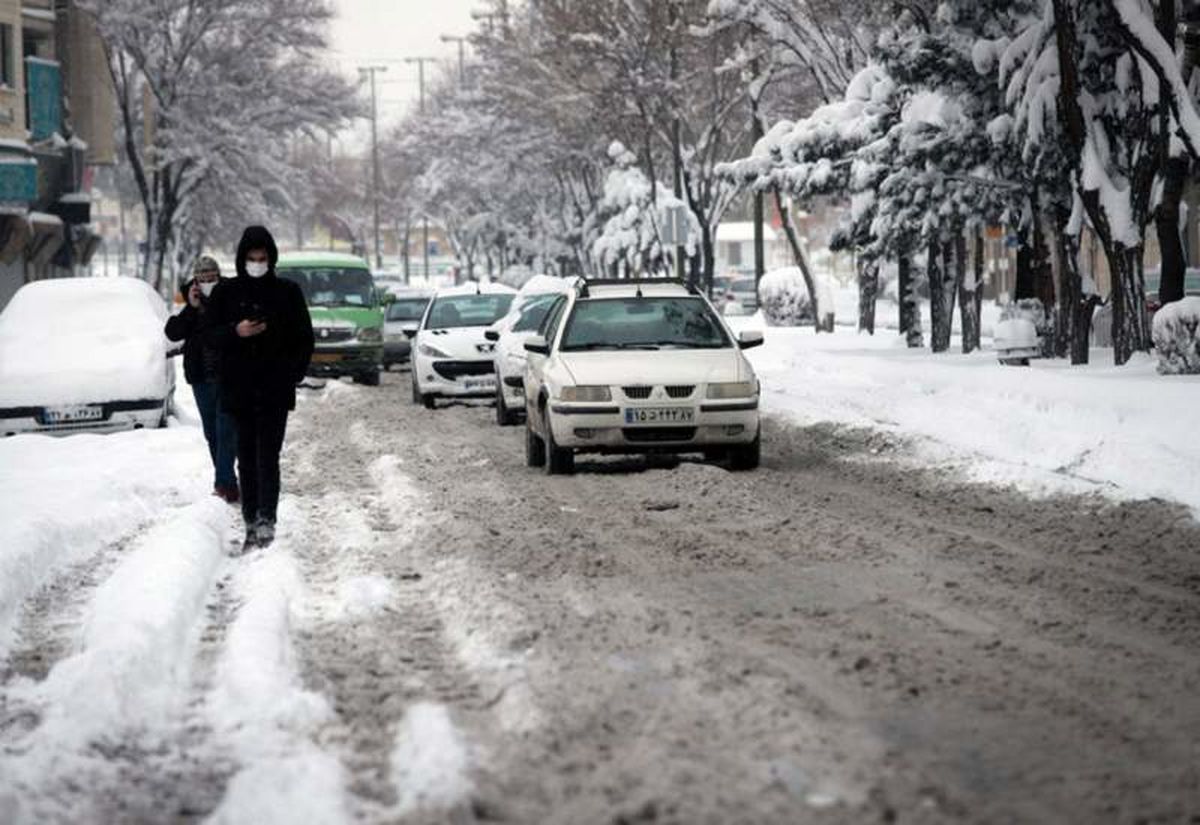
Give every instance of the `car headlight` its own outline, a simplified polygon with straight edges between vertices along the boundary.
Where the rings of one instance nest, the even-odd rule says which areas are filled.
[[[421,355],[432,358],[450,358],[451,356],[447,353],[435,347],[428,344],[420,344],[418,350]]]
[[[569,386],[561,389],[560,399],[565,402],[606,402],[611,401],[611,392],[608,386]]]
[[[712,399],[728,399],[752,397],[757,394],[757,382],[745,382],[716,383],[708,385],[707,398]]]
[[[365,343],[378,343],[383,340],[382,327],[365,327],[358,329],[357,336],[358,340]]]

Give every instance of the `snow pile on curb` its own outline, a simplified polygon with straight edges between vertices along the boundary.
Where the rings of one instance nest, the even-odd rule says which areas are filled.
[[[186,687],[197,628],[202,620],[206,598],[222,559],[227,521],[226,504],[212,500],[186,507],[174,517],[146,533],[93,596],[84,621],[80,652],[56,665],[36,693],[48,708],[39,735],[58,741],[83,743],[107,731],[153,726],[178,706]]]
[[[291,643],[291,630],[304,597],[304,587],[297,561],[284,547],[278,545],[267,554],[255,558],[237,575],[237,595],[243,603],[229,630],[208,701],[209,717],[214,728],[233,743],[234,755],[243,766],[230,783],[221,804],[208,821],[222,825],[258,822],[283,822],[320,825],[350,821],[344,770],[337,757],[322,751],[311,739],[333,715],[324,698],[303,688]]]
[[[131,527],[149,521],[169,503],[207,496],[211,465],[201,434],[195,429],[182,427],[165,430],[122,433],[110,435],[74,435],[64,439],[38,435],[17,436],[0,441],[0,556],[0,659],[6,655],[23,603],[65,566],[85,560],[129,534]]]
[[[1159,360],[1158,371],[1165,375],[1200,375],[1200,297],[1191,296],[1165,305],[1154,315],[1153,338]]]
[[[416,811],[434,812],[447,811],[467,800],[473,789],[468,773],[471,759],[468,748],[443,705],[424,702],[411,705],[397,730],[395,747],[391,755],[392,777],[398,796],[397,812],[401,817]]]
[[[816,335],[809,330],[773,329],[764,347],[749,353],[764,387],[764,410],[789,415],[804,424],[826,422],[869,427],[916,439],[921,458],[959,468],[972,480],[1013,485],[1030,493],[1099,492],[1117,499],[1156,498],[1178,501],[1200,512],[1200,449],[1190,415],[1200,391],[1200,378],[1189,376],[1167,379],[1156,374],[1153,360],[1145,355],[1120,368],[1110,365],[1111,352],[1095,351],[1090,367],[1073,367],[1060,360],[1035,362],[1028,370],[999,366],[993,353],[931,355],[927,350],[907,350],[896,336]]]

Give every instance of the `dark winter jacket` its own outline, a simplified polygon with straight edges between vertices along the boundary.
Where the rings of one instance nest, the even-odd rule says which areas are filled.
[[[182,311],[170,317],[165,325],[165,334],[170,341],[184,341],[183,352],[185,378],[189,384],[215,383],[219,380],[220,350],[215,344],[211,328],[212,313],[208,310],[211,297],[201,299],[201,306],[198,310],[186,302]],[[182,291],[185,298],[190,292],[193,282],[189,281],[183,286]]]
[[[215,341],[220,348],[221,397],[224,408],[234,414],[257,409],[295,409],[295,385],[304,379],[314,348],[312,325],[304,296],[297,285],[276,276],[277,247],[270,233],[264,227],[250,227],[245,232],[237,250],[235,278],[224,281],[211,297],[210,307]],[[246,256],[251,249],[268,249],[270,272],[261,278],[251,278],[245,270]],[[258,336],[243,339],[237,335],[236,328],[242,320],[263,320],[267,329]]]

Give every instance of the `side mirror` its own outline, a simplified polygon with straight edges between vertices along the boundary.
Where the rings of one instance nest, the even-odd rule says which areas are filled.
[[[484,333],[485,339],[491,342],[499,342],[501,337],[500,333],[493,329],[487,329]]]
[[[764,334],[760,331],[744,331],[738,334],[738,345],[741,350],[746,350],[761,346],[765,343]]]
[[[525,343],[524,347],[527,352],[547,356],[550,354],[550,346],[545,338],[539,336],[530,339]]]

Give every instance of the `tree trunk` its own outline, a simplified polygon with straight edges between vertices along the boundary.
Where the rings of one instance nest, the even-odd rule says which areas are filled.
[[[1162,255],[1158,301],[1162,304],[1183,299],[1186,263],[1180,227],[1181,202],[1190,166],[1188,158],[1169,158],[1164,167],[1162,200],[1156,212],[1156,232]]]
[[[819,333],[822,329],[821,309],[813,275],[810,269],[791,216],[790,206],[786,204],[779,189],[776,187],[773,192],[778,213],[795,262],[800,269],[808,291],[814,315],[814,329]]]
[[[977,230],[975,236],[975,259],[974,266],[969,277],[966,272],[967,242],[965,235],[960,232],[955,238],[956,278],[958,284],[959,302],[962,332],[962,353],[969,354],[980,347],[980,323],[979,306],[975,298],[981,290],[982,278],[981,257],[982,245],[981,236]]]
[[[1106,250],[1112,276],[1113,337],[1114,363],[1119,366],[1127,363],[1135,351],[1148,349],[1149,342],[1147,331],[1142,260],[1143,250],[1141,246],[1129,248],[1116,245],[1111,252]]]
[[[910,255],[906,252],[901,252],[897,259],[899,279],[898,283],[900,323],[900,332],[906,337],[906,343],[909,348],[922,348],[924,344],[916,282],[912,275],[912,264]]]
[[[931,346],[933,352],[938,353],[948,350],[950,345],[950,333],[952,324],[951,309],[947,304],[946,275],[945,270],[950,262],[941,260],[943,251],[947,252],[946,259],[950,257],[948,253],[949,245],[933,240],[928,244],[927,273],[930,296],[931,320]]]
[[[858,262],[859,286],[859,331],[874,335],[875,327],[876,304],[879,284],[879,262],[875,259],[866,259],[859,257]]]

